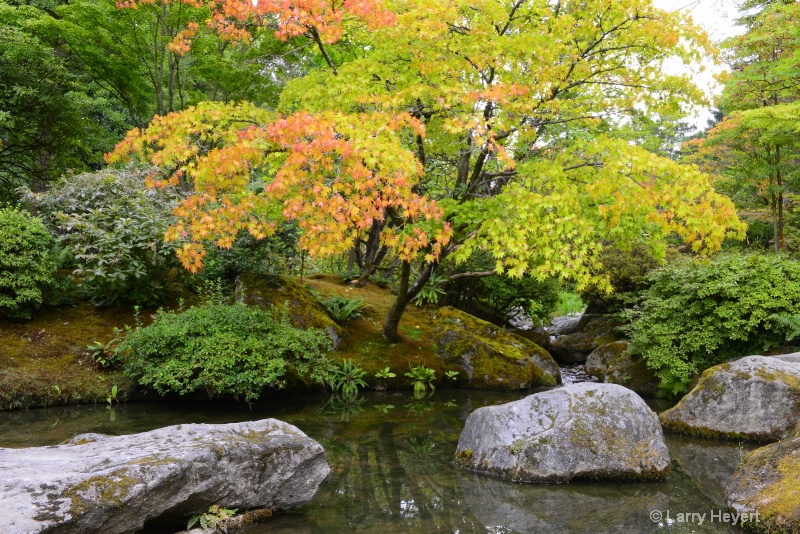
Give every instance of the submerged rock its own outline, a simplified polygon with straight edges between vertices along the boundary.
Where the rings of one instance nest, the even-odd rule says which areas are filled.
[[[757,449],[745,456],[743,463],[733,477],[728,494],[728,506],[738,513],[745,514],[758,521],[747,522],[744,526],[757,532],[795,534],[800,533],[800,438],[793,438]]]
[[[273,419],[221,425],[189,424],[172,426],[144,433],[113,437],[94,434],[78,436],[65,445],[19,449],[0,448],[0,471],[3,475],[0,497],[4,510],[0,517],[0,532],[19,533],[71,533],[102,532],[106,534],[135,532],[151,520],[177,519],[206,511],[214,503],[226,508],[280,510],[303,505],[311,499],[330,471],[323,448],[294,426]]]
[[[561,382],[560,371],[557,364],[546,350],[532,342],[511,333],[505,332],[502,328],[450,307],[444,307],[437,310],[435,318],[438,324],[433,339],[437,345],[439,354],[445,362],[459,366],[468,378],[468,388],[479,389],[518,390],[541,386],[554,386]]]
[[[309,289],[290,277],[284,276],[276,276],[268,277],[245,273],[237,276],[235,286],[235,300],[250,306],[258,306],[262,308],[271,309],[280,314],[285,304],[290,322],[295,328],[305,329],[312,328],[318,328],[326,331],[332,340],[334,351],[338,346],[341,340],[342,330],[330,317],[326,310]]]
[[[519,482],[566,482],[576,479],[607,480],[656,480],[665,478],[670,471],[670,460],[657,417],[638,395],[620,385],[581,383],[531,395],[521,400],[502,405],[479,408],[468,417],[457,447],[456,462],[467,469],[500,476]]]
[[[647,368],[646,363],[641,358],[635,357],[626,353],[629,345],[627,341],[616,341],[597,348],[586,359],[586,372],[606,383],[612,383],[622,385],[643,396],[655,396],[659,381],[653,372]]]
[[[774,357],[748,356],[735,361],[719,365],[706,370],[695,388],[674,407],[660,415],[661,423],[667,431],[728,439],[745,439],[757,441],[774,441],[790,436],[800,420],[800,364],[790,363]]]

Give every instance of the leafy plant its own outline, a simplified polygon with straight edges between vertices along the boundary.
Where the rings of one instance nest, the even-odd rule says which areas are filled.
[[[391,410],[395,408],[395,406],[391,404],[376,404],[374,407],[375,409],[380,411],[385,414],[386,414]]]
[[[336,295],[320,301],[327,310],[330,316],[338,323],[342,323],[354,318],[360,317],[364,308],[364,301],[360,298],[356,298],[352,299],[345,296]]]
[[[164,242],[164,233],[173,220],[172,210],[181,197],[179,190],[171,186],[159,189],[146,189],[145,182],[148,171],[131,167],[121,170],[108,170],[65,177],[45,193],[28,192],[22,199],[40,214],[48,225],[56,232],[62,245],[70,250],[74,258],[74,273],[79,280],[83,291],[95,304],[111,304],[130,303],[148,305],[159,301],[165,297],[168,286],[178,273],[178,262],[175,254],[180,245],[179,241]]]
[[[800,335],[800,314],[791,315],[786,313],[781,313],[777,314],[773,314],[768,318],[785,327],[787,331],[785,339],[787,341],[791,341]]]
[[[395,373],[391,372],[389,367],[385,367],[385,368],[375,373],[375,378],[380,379],[388,379],[396,377]]]
[[[347,398],[354,398],[357,396],[359,387],[366,388],[368,384],[363,380],[367,373],[359,366],[355,366],[351,358],[341,362],[340,366],[331,368],[328,384],[334,392],[341,391],[342,395]]]
[[[454,381],[457,380],[458,374],[459,376],[459,371],[456,371],[452,370],[450,371],[446,371],[445,374],[446,378],[447,378]]]
[[[95,361],[101,368],[107,368],[117,364],[120,360],[120,355],[117,350],[117,347],[123,338],[123,331],[116,327],[113,330],[115,337],[105,343],[98,341],[94,341],[86,347],[87,351]]]
[[[117,401],[118,388],[116,384],[114,384],[111,389],[106,399],[109,406],[111,406],[114,402],[118,402]]]
[[[232,305],[206,304],[192,307],[182,312],[167,312],[159,310],[150,326],[129,329],[118,349],[124,356],[124,368],[127,375],[137,377],[141,384],[151,386],[162,395],[171,392],[184,394],[203,389],[209,396],[220,395],[244,396],[248,401],[258,398],[265,386],[282,387],[287,370],[292,369],[299,375],[320,382],[328,381],[331,364],[324,353],[330,349],[330,339],[324,331],[317,329],[299,330],[290,325],[286,308],[272,312],[237,303]]]
[[[405,376],[411,379],[414,389],[415,396],[420,395],[424,395],[429,387],[432,393],[435,389],[434,384],[435,378],[435,372],[433,369],[420,365],[418,366],[411,367],[410,371],[405,373]]]
[[[216,529],[224,524],[228,520],[235,515],[238,509],[227,509],[215,504],[210,506],[207,512],[192,516],[187,523],[187,529],[191,529],[198,521],[202,529]]]
[[[32,311],[40,307],[43,301],[43,292],[54,285],[56,280],[55,274],[57,266],[54,253],[55,241],[46,228],[41,220],[17,209],[5,208],[0,210],[0,315],[14,319],[30,319]]]
[[[632,323],[625,328],[631,339],[631,352],[641,355],[661,381],[661,395],[672,396],[685,391],[695,373],[734,357],[756,353],[781,344],[784,339],[783,331],[772,317],[776,314],[800,314],[800,263],[781,255],[752,254],[742,255],[723,254],[710,262],[685,259],[651,272],[648,276],[649,288],[643,293],[641,305],[624,313]]]
[[[442,286],[447,283],[447,279],[445,276],[437,274],[433,274],[430,278],[428,282],[413,299],[414,304],[418,306],[422,306],[429,303],[431,304],[435,304],[439,302],[440,297],[444,296],[446,293]]]

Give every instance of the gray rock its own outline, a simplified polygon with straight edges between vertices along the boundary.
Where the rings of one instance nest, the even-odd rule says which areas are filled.
[[[795,363],[800,364],[800,352],[793,353],[771,356],[775,358],[791,363]]]
[[[475,389],[493,389],[517,391],[540,386],[548,387],[557,385],[561,379],[559,367],[546,350],[528,340],[507,332],[497,326],[450,307],[443,307],[437,310],[435,318],[437,327],[433,337],[440,357],[447,363],[459,366],[467,378],[466,386]]]
[[[718,507],[726,507],[727,489],[735,472],[740,465],[744,456],[755,447],[751,444],[698,439],[681,436],[667,436],[667,444],[673,458],[677,463],[682,471],[690,477],[700,491],[708,497]]]
[[[513,331],[514,334],[530,341],[538,345],[548,351],[551,341],[550,336],[542,327],[537,327],[529,330],[517,330]]]
[[[642,359],[627,354],[628,341],[616,341],[597,348],[588,355],[586,362],[586,372],[606,383],[612,383],[622,385],[643,396],[655,396],[659,381],[653,372],[649,370]]]
[[[744,439],[758,441],[775,441],[791,435],[800,420],[800,365],[784,361],[774,357],[750,356],[707,369],[702,375],[696,387],[674,407],[660,415],[661,423],[667,431],[724,439]]]
[[[546,326],[545,329],[550,335],[562,335],[574,333],[577,329],[581,320],[583,314],[580,313],[571,315],[556,317],[551,321],[550,325]]]
[[[520,482],[566,482],[575,479],[610,480],[652,480],[665,478],[670,471],[670,461],[657,417],[638,395],[619,385],[579,383],[532,395],[521,400],[498,406],[483,407],[470,414],[460,437],[456,454],[456,463],[468,469],[499,476]]]
[[[113,437],[79,436],[71,444],[21,449],[0,448],[0,469],[3,481],[0,491],[3,512],[0,516],[0,532],[19,533],[25,532],[72,533],[101,532],[105,534],[133,532],[142,528],[145,522],[157,518],[176,518],[207,511],[212,503],[228,508],[261,508],[276,510],[296,507],[309,502],[330,471],[323,448],[292,425],[272,419],[222,425],[187,424],[168,427],[144,433]]]
[[[620,334],[614,329],[606,330],[594,330],[563,335],[559,336],[550,343],[550,351],[556,361],[563,364],[586,363],[589,354],[599,347],[611,343],[620,339]]]
[[[756,513],[758,521],[746,524],[749,529],[759,532],[794,534],[800,533],[800,460],[800,438],[796,437],[757,449],[746,456],[742,464],[735,474],[729,488],[727,500],[728,506],[737,513],[746,514],[752,518]]]

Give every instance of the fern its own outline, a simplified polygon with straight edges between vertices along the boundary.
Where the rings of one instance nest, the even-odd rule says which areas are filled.
[[[789,329],[786,335],[786,341],[791,341],[800,335],[800,314],[793,315],[785,313],[773,314],[768,317],[770,319]]]

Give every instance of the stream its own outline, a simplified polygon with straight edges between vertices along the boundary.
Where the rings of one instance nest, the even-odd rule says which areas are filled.
[[[517,400],[525,394],[454,390],[438,390],[426,400],[415,400],[410,392],[365,393],[355,403],[318,396],[275,399],[254,404],[213,402],[151,403],[126,404],[111,408],[104,406],[58,407],[0,413],[0,447],[27,447],[58,444],[78,434],[92,432],[114,435],[139,432],[181,423],[225,423],[274,417],[295,425],[324,446],[332,469],[331,476],[308,506],[276,516],[268,523],[249,527],[248,533],[337,533],[368,532],[386,534],[416,532],[549,533],[638,534],[651,532],[694,533],[743,532],[736,526],[721,521],[725,511],[724,488],[744,454],[752,448],[747,445],[666,436],[674,467],[665,483],[575,483],[564,485],[520,485],[464,471],[453,466],[452,459],[465,418],[478,407]],[[165,528],[152,526],[146,532],[166,532]]]

